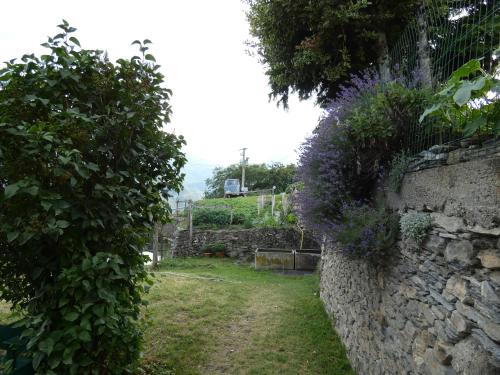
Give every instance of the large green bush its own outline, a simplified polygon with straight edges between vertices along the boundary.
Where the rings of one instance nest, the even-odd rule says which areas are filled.
[[[33,364],[38,374],[115,374],[132,373],[139,357],[141,340],[140,309],[144,284],[147,280],[142,250],[153,222],[165,218],[166,208],[159,193],[162,189],[179,190],[181,181],[180,170],[186,161],[180,150],[184,139],[162,131],[162,126],[169,121],[170,109],[168,102],[171,92],[163,87],[163,77],[148,50],[149,41],[137,42],[142,55],[111,63],[103,51],[81,49],[78,40],[70,35],[74,30],[65,21],[60,27],[63,31],[43,45],[49,52],[39,57],[25,54],[20,61],[11,60],[0,72],[0,297],[24,310],[28,348],[33,355]]]

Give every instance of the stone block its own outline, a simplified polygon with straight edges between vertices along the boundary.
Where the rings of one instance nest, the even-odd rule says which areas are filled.
[[[494,322],[488,319],[483,319],[478,322],[479,327],[493,340],[499,343],[500,343],[500,324]]]
[[[418,335],[413,342],[412,347],[412,356],[414,361],[416,362],[417,366],[423,363],[425,355],[427,349],[433,345],[434,341],[434,336],[425,330]]]
[[[475,337],[469,337],[461,341],[452,348],[452,359],[451,364],[453,368],[458,374],[477,375],[494,375],[499,373],[499,369],[490,363],[490,355]]]
[[[435,357],[433,349],[427,349],[426,354],[424,359],[426,368],[430,375],[456,375],[456,373],[450,366],[446,366],[439,362],[439,360]]]
[[[475,226],[470,227],[466,227],[468,231],[478,234],[494,236],[500,236],[500,227],[488,228],[483,227],[478,225]]]
[[[454,263],[459,265],[462,267],[467,267],[473,265],[475,262],[476,251],[475,251],[471,242],[467,240],[461,240],[457,241],[450,241],[446,247],[445,252],[445,258],[448,263]]]
[[[488,281],[483,281],[481,284],[481,296],[483,300],[483,302],[487,303],[491,303],[500,304],[500,301],[499,292],[494,289],[493,288],[490,283],[486,282]]]
[[[500,269],[500,251],[499,251],[492,249],[489,249],[485,250],[481,250],[477,256],[480,260],[483,267],[490,269]]]
[[[424,248],[428,250],[439,254],[443,254],[447,242],[445,238],[440,237],[437,235],[429,235],[423,245]]]
[[[441,213],[434,212],[430,214],[430,215],[433,220],[434,224],[439,227],[450,233],[465,232],[465,227],[464,221],[461,217],[448,216]]]
[[[440,234],[439,232],[439,236],[443,238],[450,239],[457,239],[460,237],[458,236],[457,235],[445,232],[441,232]]]
[[[410,286],[404,282],[402,282],[399,286],[399,293],[409,299],[413,299],[417,297],[417,289],[413,288],[415,287]]]
[[[494,342],[482,331],[478,329],[472,329],[472,337],[476,339],[481,345],[490,355],[489,361],[500,370],[500,345]]]
[[[494,271],[489,274],[489,278],[499,286],[500,286],[500,271]]]
[[[463,336],[467,335],[470,331],[471,327],[471,322],[468,320],[457,311],[453,311],[449,320],[450,321],[455,332],[456,332],[460,335]]]
[[[458,298],[462,302],[466,303],[470,303],[471,301],[470,291],[465,280],[461,276],[457,275],[453,275],[447,280],[445,291]]]
[[[452,353],[454,346],[446,342],[440,341],[438,341],[434,347],[434,354],[438,361],[444,365],[450,365],[453,356]]]

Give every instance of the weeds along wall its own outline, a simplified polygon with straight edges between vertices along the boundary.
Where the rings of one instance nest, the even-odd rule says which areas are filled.
[[[400,240],[386,264],[377,268],[369,260],[349,257],[340,252],[331,244],[324,245],[322,251],[321,278],[321,297],[347,349],[351,363],[359,374],[472,374],[492,375],[500,372],[500,152],[487,157],[456,163],[461,158],[449,159],[449,164],[408,173],[404,179],[400,194],[384,192],[387,205],[395,209],[424,213],[432,218],[430,230],[419,246],[411,240]]]

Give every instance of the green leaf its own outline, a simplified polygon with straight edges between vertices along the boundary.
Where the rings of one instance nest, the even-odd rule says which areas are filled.
[[[419,122],[422,123],[425,118],[429,115],[437,111],[441,108],[442,105],[440,104],[434,104],[429,108],[425,109],[425,110],[422,114],[419,119]]]
[[[52,353],[55,343],[53,339],[51,338],[47,338],[39,343],[38,346],[39,350],[44,353],[48,356]]]
[[[69,40],[75,44],[80,47],[80,43],[78,39],[74,37],[70,37]]]
[[[472,85],[469,83],[461,86],[455,93],[453,97],[454,102],[459,106],[462,106],[466,104],[470,99],[471,95]]]
[[[480,61],[477,59],[473,59],[463,65],[452,73],[451,79],[460,80],[460,79],[469,77],[472,73],[475,73],[481,70],[481,68]]]
[[[156,62],[156,60],[153,55],[149,54],[146,54],[145,57],[146,60]]]
[[[67,365],[71,365],[73,362],[72,358],[73,356],[74,351],[72,347],[68,347],[64,350],[63,355],[63,363]]]
[[[85,342],[90,342],[91,340],[91,336],[89,332],[87,331],[81,331],[79,335],[78,336],[80,339],[81,340]]]
[[[41,362],[45,356],[45,354],[40,352],[34,356],[32,364],[33,364],[33,368],[36,370],[40,365]]]
[[[86,164],[87,168],[95,172],[98,172],[100,170],[98,165],[94,163],[90,162]]]
[[[64,220],[58,220],[56,223],[57,227],[62,228],[60,229],[64,229],[70,226],[70,223],[68,221]]]
[[[19,190],[19,186],[16,182],[16,184],[9,185],[5,187],[4,193],[5,199],[8,199],[15,195]]]
[[[55,369],[61,363],[61,359],[59,356],[53,355],[49,358],[48,362],[50,369]],[[58,353],[53,353],[56,354]]]
[[[39,189],[39,187],[37,186],[32,186],[30,187],[25,189],[24,191],[29,194],[33,196],[34,196],[38,195]]]
[[[479,128],[485,125],[486,125],[486,118],[481,116],[480,116],[467,123],[465,127],[464,128],[464,135],[465,137],[469,137],[475,133]]]
[[[473,82],[471,86],[471,90],[473,91],[477,91],[483,89],[483,86],[484,88],[486,82],[486,78],[483,76],[481,77],[480,77],[474,81]]]
[[[79,314],[75,312],[71,312],[64,315],[64,319],[71,322],[75,321],[79,316]]]
[[[18,238],[20,234],[20,232],[18,231],[14,231],[12,232],[8,232],[7,235],[7,240],[8,242],[12,242]]]

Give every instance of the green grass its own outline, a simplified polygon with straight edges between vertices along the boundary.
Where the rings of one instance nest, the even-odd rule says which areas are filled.
[[[224,198],[203,199],[195,202],[195,207],[220,206],[229,206],[233,209],[235,214],[241,214],[247,217],[253,218],[257,216],[257,196],[248,196],[246,197]],[[267,199],[270,205],[270,198]]]
[[[153,320],[146,336],[147,347],[144,360],[152,369],[150,374],[250,374],[260,375],[273,374],[315,374],[354,374],[350,368],[342,343],[331,327],[318,295],[318,280],[316,276],[285,276],[268,272],[257,271],[247,266],[238,266],[227,260],[202,259],[198,258],[164,262],[156,276],[156,282],[151,291],[149,312]]]
[[[318,295],[318,279],[316,275],[302,276],[286,276],[265,271],[256,271],[248,266],[237,265],[228,259],[189,258],[164,261],[155,273],[155,282],[148,295],[149,305],[144,313],[150,318],[145,335],[143,364],[139,374],[158,375],[212,375],[216,374],[247,375],[353,375],[340,339],[333,330]],[[13,318],[6,304],[0,303],[0,323],[10,322]]]
[[[257,206],[258,196],[252,196],[229,198],[221,198],[203,199],[195,202],[195,208],[214,207],[224,208],[222,206],[229,206],[233,211],[234,215],[243,215],[245,218],[245,225],[232,225],[231,228],[245,228],[287,226],[293,224],[278,224],[271,218],[271,196],[267,195],[265,198],[265,204],[259,215]],[[281,209],[281,195],[275,195],[275,210],[277,211]],[[211,229],[210,226],[199,226],[204,229]]]

